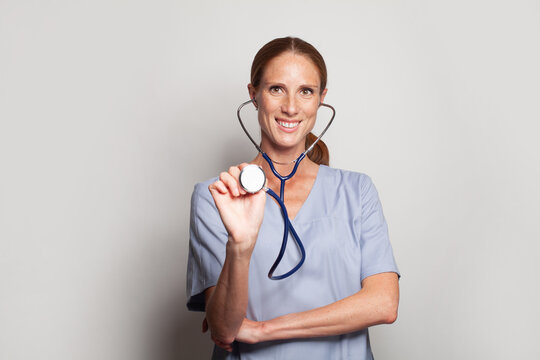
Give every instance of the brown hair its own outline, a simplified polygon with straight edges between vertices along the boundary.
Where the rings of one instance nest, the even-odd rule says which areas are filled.
[[[325,63],[321,54],[310,44],[301,39],[294,37],[276,38],[264,45],[256,54],[251,67],[251,84],[256,90],[260,83],[265,68],[269,61],[278,56],[286,52],[291,52],[305,56],[312,61],[317,68],[320,76],[320,92],[322,93],[326,87],[327,79],[327,72]],[[311,160],[320,165],[329,165],[329,152],[327,147],[321,139],[307,155]],[[316,137],[313,133],[309,133],[306,139],[306,149],[315,141]]]

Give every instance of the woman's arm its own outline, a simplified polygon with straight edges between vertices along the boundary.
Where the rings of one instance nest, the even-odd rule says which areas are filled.
[[[399,289],[397,273],[381,273],[365,278],[362,282],[362,290],[346,298],[325,306],[303,312],[285,315],[268,321],[256,322],[245,319],[236,338],[237,342],[254,343],[264,341],[284,339],[317,337],[337,335],[353,332],[378,324],[391,323],[396,321],[399,298]]]
[[[216,285],[205,290],[206,306],[206,319],[211,332],[212,338],[218,345],[230,351],[230,345],[234,340],[246,315],[246,311],[248,299],[248,282],[249,266],[251,254],[244,251],[240,251],[236,248],[233,240],[229,239],[227,245],[225,262]]]
[[[223,267],[216,285],[205,291],[206,303],[206,318],[214,341],[220,346],[230,349],[230,345],[234,340],[245,317],[248,299],[248,278],[250,261],[263,217],[266,198],[264,191],[254,194],[248,194],[239,186],[238,179],[241,168],[248,164],[243,164],[238,167],[231,167],[228,172],[221,173],[219,180],[210,185],[209,188],[221,218],[229,235],[226,247],[226,255]]]

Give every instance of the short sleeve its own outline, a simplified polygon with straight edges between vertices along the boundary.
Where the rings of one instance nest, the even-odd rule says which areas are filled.
[[[370,178],[364,174],[361,185],[361,194],[362,202],[361,217],[360,242],[362,258],[361,275],[361,280],[372,275],[384,272],[395,272],[400,276],[394,257],[388,234],[388,229],[376,188]]]
[[[191,198],[191,209],[189,234],[190,234],[186,289],[188,299],[187,304],[188,309],[194,311],[204,311],[205,307],[204,290],[216,284],[222,268],[225,257],[226,244],[228,236],[206,183],[200,183],[196,185]]]

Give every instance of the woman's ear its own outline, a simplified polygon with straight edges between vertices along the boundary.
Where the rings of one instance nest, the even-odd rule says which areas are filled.
[[[320,103],[324,103],[324,100],[328,89],[326,87],[321,94],[320,97]]]
[[[252,101],[257,111],[258,108],[258,105],[255,98],[256,96],[256,91],[252,84],[248,84],[248,91],[250,99],[252,99]]]

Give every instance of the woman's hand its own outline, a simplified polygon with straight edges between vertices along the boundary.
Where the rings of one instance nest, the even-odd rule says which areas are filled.
[[[251,344],[257,343],[263,340],[262,334],[263,324],[262,322],[253,321],[245,318],[235,339],[235,341]],[[232,344],[226,344],[212,337],[213,342],[219,347],[220,347],[227,351],[232,351]],[[208,323],[205,317],[202,324],[202,331],[203,333],[207,332],[208,328]]]
[[[220,341],[211,334],[211,338],[214,343],[219,347],[229,352],[232,352],[232,343],[228,344],[225,343]],[[202,332],[205,333],[208,331],[209,327],[208,328],[208,323],[206,317],[203,319],[202,328]]]
[[[264,190],[254,194],[250,194],[243,190],[238,180],[241,170],[249,164],[244,163],[237,166],[230,167],[228,172],[222,172],[218,180],[210,185],[209,189],[214,200],[223,222],[233,242],[238,245],[245,245],[241,248],[252,250],[254,246],[263,217],[266,198]]]

